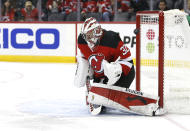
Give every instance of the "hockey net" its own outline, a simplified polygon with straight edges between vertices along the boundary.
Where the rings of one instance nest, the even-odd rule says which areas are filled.
[[[136,26],[138,33],[137,32],[136,45],[136,89],[156,95],[160,96],[159,105],[169,111],[167,112],[177,113],[190,114],[190,28],[185,13],[178,10],[171,10],[169,11],[146,11],[138,12],[136,18],[137,23]]]

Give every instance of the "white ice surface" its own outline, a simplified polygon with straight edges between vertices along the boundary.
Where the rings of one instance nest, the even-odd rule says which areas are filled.
[[[114,111],[110,111],[106,114],[97,116],[92,116],[89,114],[85,104],[85,89],[81,88],[77,88],[73,86],[73,81],[76,65],[74,64],[64,64],[30,63],[13,63],[1,62],[0,65],[0,131],[65,131],[69,130],[76,131],[99,131],[112,130],[146,131],[160,131],[164,130],[177,131],[190,131],[190,115],[185,115],[169,114],[159,117],[152,117],[142,116]]]

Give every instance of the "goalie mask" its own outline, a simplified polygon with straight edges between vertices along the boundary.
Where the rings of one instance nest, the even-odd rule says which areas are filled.
[[[86,41],[87,42],[90,49],[93,50],[96,45],[98,45],[100,37],[102,36],[102,30],[100,25],[96,20],[95,18],[91,17],[87,19],[86,19],[82,26],[81,33],[83,36],[83,37]]]

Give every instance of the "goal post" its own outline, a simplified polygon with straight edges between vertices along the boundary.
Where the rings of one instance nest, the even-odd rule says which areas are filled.
[[[186,78],[182,78],[190,74],[190,29],[186,18],[186,14],[184,12],[177,10],[171,10],[169,11],[143,11],[137,12],[136,17],[136,34],[137,32],[136,39],[136,90],[140,91],[141,89],[145,92],[148,90],[153,90],[160,97],[159,102],[159,106],[168,108],[169,110],[173,108],[171,104],[165,99],[177,99],[178,96],[174,97],[178,93],[170,91],[179,90],[183,95],[181,96],[188,95],[185,98],[179,97],[180,100],[184,100],[186,103],[190,103],[190,79]],[[148,72],[149,76],[143,75]],[[174,79],[177,75],[177,79],[175,81]],[[186,84],[180,84],[184,82]]]
[[[164,65],[164,32],[164,13],[161,11],[142,11],[137,13],[137,17],[136,22],[137,20],[136,29],[140,31],[137,35],[136,40],[136,76],[136,88],[139,92],[140,90],[140,75],[141,57],[141,24],[154,24],[158,25],[158,30],[157,30],[159,34],[158,39],[159,49],[158,54],[159,52],[158,64],[159,62],[158,69],[158,89],[158,94],[160,98],[159,101],[159,106],[162,107],[163,107],[163,85]],[[150,16],[154,16],[156,18],[152,18],[152,21],[151,18],[152,17],[148,18],[148,17]]]

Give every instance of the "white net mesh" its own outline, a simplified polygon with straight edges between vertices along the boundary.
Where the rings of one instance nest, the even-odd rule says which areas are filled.
[[[190,76],[189,78],[190,72],[190,28],[186,18],[186,14],[178,10],[172,10],[164,12],[164,106],[169,112],[176,113],[181,113],[190,114]],[[141,54],[141,90],[156,95],[158,94],[158,58],[159,50],[158,52],[159,44],[159,13],[153,14],[141,14],[140,24],[140,28]]]
[[[158,21],[159,23],[159,18],[158,14],[141,14],[141,16],[140,23],[141,21],[140,28],[140,33],[141,49],[140,47],[141,53],[141,90],[145,92],[149,92],[154,95],[158,95],[158,34],[159,26]]]

